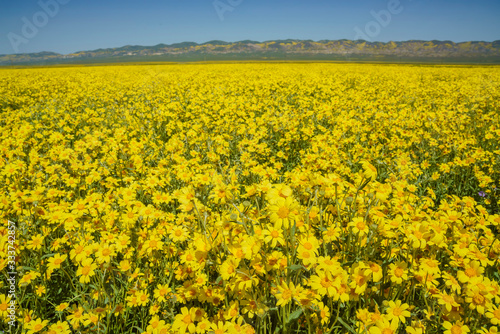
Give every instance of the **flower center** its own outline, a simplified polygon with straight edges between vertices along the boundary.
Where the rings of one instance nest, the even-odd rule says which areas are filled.
[[[366,226],[366,224],[362,221],[361,221],[357,223],[356,226],[359,230],[364,230]]]
[[[191,322],[191,317],[188,313],[187,315],[182,318],[184,319],[182,319],[185,324],[190,324]]]
[[[482,305],[485,301],[485,300],[484,296],[480,294],[476,294],[473,298],[474,303],[477,305]]]
[[[85,276],[89,274],[90,270],[90,266],[86,266],[82,268],[82,274]]]
[[[465,274],[469,277],[473,277],[476,276],[476,270],[473,268],[468,268],[465,270]]]
[[[284,290],[282,294],[282,298],[284,299],[288,299],[291,298],[292,294],[291,290],[287,289],[288,290]]]
[[[324,288],[328,288],[332,286],[332,282],[326,278],[322,280],[321,279],[321,284]]]
[[[281,207],[280,207],[277,213],[279,217],[283,219],[288,217],[289,213],[289,209],[285,206]]]

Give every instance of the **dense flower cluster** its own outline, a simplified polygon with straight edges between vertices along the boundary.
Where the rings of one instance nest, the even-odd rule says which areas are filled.
[[[16,245],[18,324],[27,333],[371,333],[497,333],[500,322],[500,253],[498,199],[500,170],[500,70],[496,67],[460,67],[328,64],[197,64],[189,65],[80,67],[0,70],[0,271],[8,272],[8,220],[17,223]],[[9,297],[0,293],[0,323],[7,329]],[[2,292],[10,285],[2,274]]]

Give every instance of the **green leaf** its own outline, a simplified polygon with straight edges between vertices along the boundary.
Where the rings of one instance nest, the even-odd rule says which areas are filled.
[[[302,269],[307,269],[304,266],[296,264],[296,265],[289,266],[288,268],[293,271],[295,270]]]
[[[339,317],[338,319],[340,323],[352,333],[355,334],[357,334],[355,330],[345,322]]]
[[[49,253],[51,254],[46,254],[41,257],[41,259],[42,259],[53,256],[57,253]]]
[[[20,266],[19,268],[18,266],[18,271],[25,270],[29,270],[33,271],[37,270],[31,267],[24,266]]]
[[[291,228],[291,236],[293,237],[295,235],[296,231],[296,224],[295,221]]]
[[[300,308],[298,309],[289,315],[286,321],[286,323],[290,323],[289,322],[298,318],[299,318],[303,311],[302,308]]]
[[[358,188],[358,191],[360,191],[366,187],[371,180],[371,179],[372,178],[368,179]]]

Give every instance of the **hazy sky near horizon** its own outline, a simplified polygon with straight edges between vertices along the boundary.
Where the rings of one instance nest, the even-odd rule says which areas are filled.
[[[450,40],[456,42],[475,40],[489,41],[500,40],[500,0],[338,0],[128,0],[0,0],[0,54],[52,51],[65,54],[85,50],[133,45],[155,45],[161,43],[169,44],[188,41],[201,43],[215,39],[231,42],[249,39],[259,41],[278,39],[309,39],[313,40],[364,39],[371,41],[438,40]]]

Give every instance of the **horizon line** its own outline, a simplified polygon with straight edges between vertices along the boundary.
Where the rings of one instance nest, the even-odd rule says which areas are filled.
[[[287,39],[276,39],[261,41],[257,41],[248,39],[236,41],[212,40],[200,43],[191,41],[187,41],[172,43],[170,44],[160,43],[153,45],[128,44],[115,47],[100,48],[89,50],[83,50],[67,53],[62,53],[44,50],[45,51],[18,53],[8,53],[0,54],[0,56],[15,55],[24,55],[44,53],[53,53],[64,56],[81,52],[89,52],[110,49],[117,49],[127,47],[153,47],[163,45],[169,47],[173,45],[187,43],[192,43],[198,45],[204,45],[213,42],[222,42],[231,44],[245,42],[264,43],[278,41],[302,41],[321,42],[340,41],[363,42],[374,44],[377,43],[387,44],[392,42],[396,43],[411,42],[449,42],[457,44],[472,42],[481,43],[481,42],[490,43],[500,42],[500,39],[491,41],[479,40],[470,40],[458,42],[450,40],[440,40],[436,39],[428,40],[419,39],[399,40],[400,41],[391,40],[386,42],[380,41],[370,41],[362,39],[331,39],[333,40],[325,39],[318,40],[306,39],[297,39],[289,38]]]

